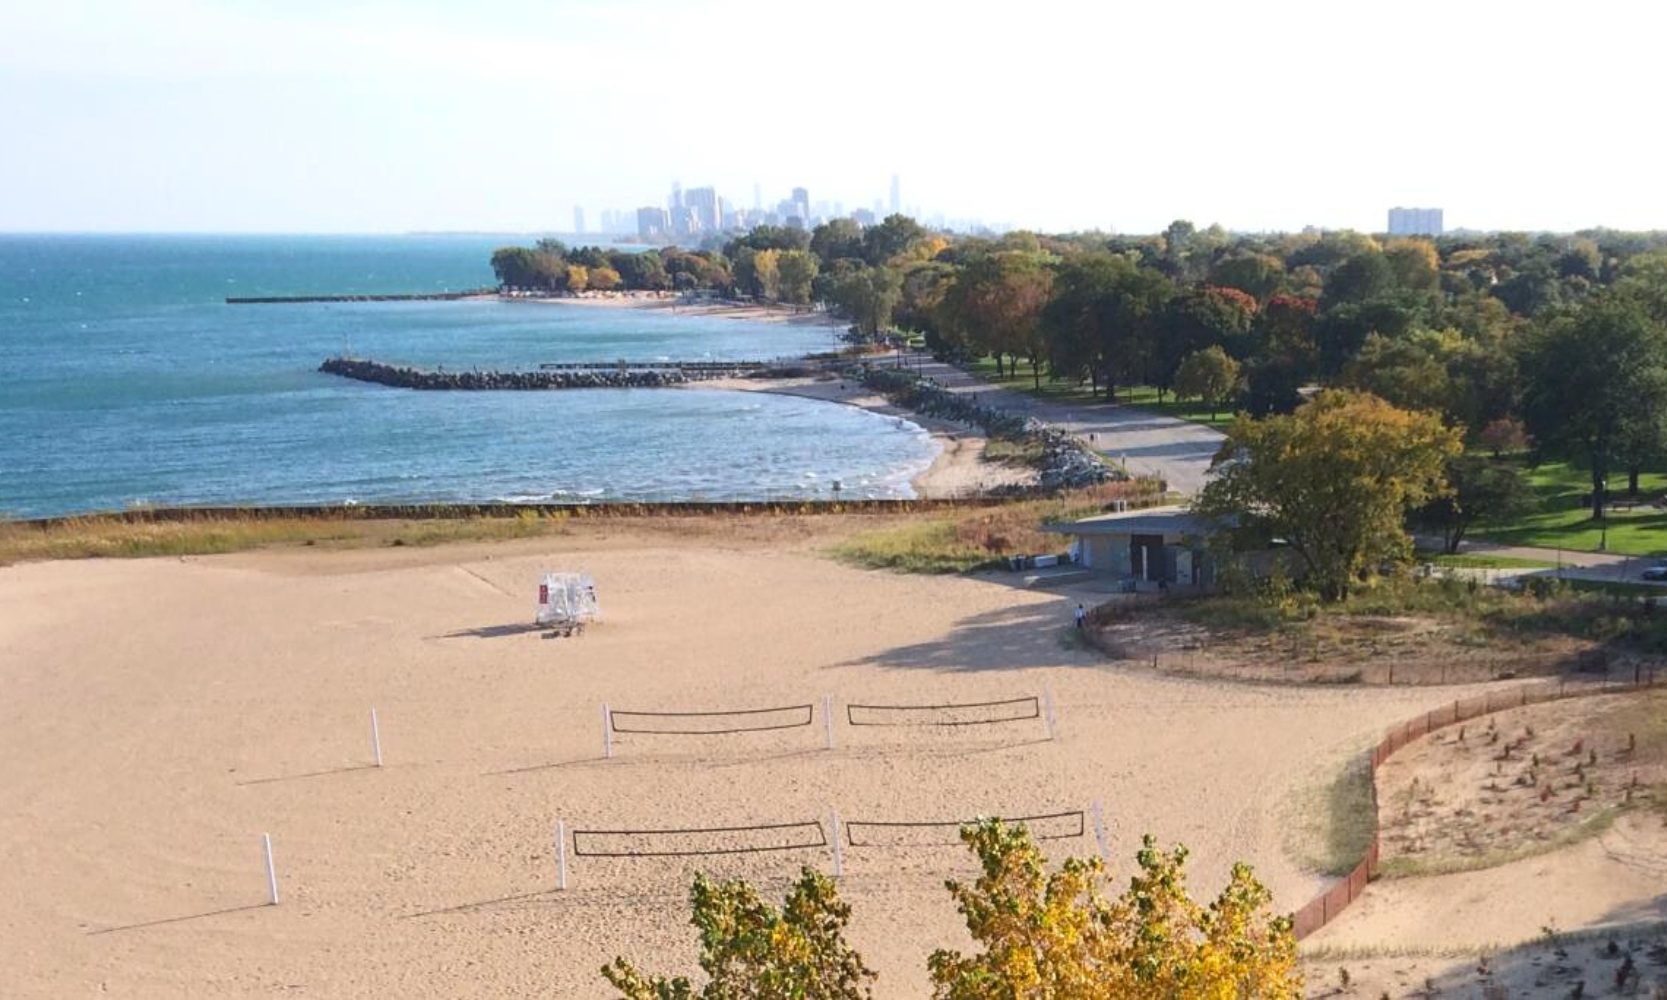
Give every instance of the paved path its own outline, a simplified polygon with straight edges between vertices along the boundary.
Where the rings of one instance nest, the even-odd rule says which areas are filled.
[[[1545,562],[1555,569],[1503,568],[1480,573],[1492,582],[1521,576],[1547,576],[1605,582],[1624,582],[1658,586],[1667,597],[1667,582],[1642,580],[1641,574],[1645,569],[1663,563],[1662,558],[1505,545],[1479,540],[1466,540],[1461,547],[1461,554],[1483,554]],[[1439,549],[1439,539],[1420,539],[1420,545]]]
[[[910,356],[909,366],[953,392],[976,394],[981,403],[1029,415],[1079,436],[1102,454],[1124,463],[1132,474],[1162,477],[1172,490],[1193,496],[1202,488],[1210,463],[1224,436],[1213,428],[1125,405],[1108,403],[1060,403],[1043,400],[1021,392],[995,387],[951,365],[922,356]]]

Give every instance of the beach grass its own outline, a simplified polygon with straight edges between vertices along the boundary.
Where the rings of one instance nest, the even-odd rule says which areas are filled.
[[[1288,804],[1290,821],[1287,853],[1302,865],[1327,876],[1340,877],[1353,870],[1370,847],[1376,832],[1376,809],[1370,760],[1363,751],[1354,755],[1327,779],[1293,792]]]
[[[46,523],[0,522],[0,565],[41,560],[207,555],[288,546],[346,549],[392,546],[431,546],[453,542],[505,540],[570,533],[568,521],[525,511],[515,517],[423,519],[329,519],[313,517],[273,518],[231,515],[222,517],[169,521],[139,521],[93,516]]]
[[[1045,523],[1065,521],[1105,511],[1115,499],[1154,504],[1162,499],[1154,481],[1138,480],[1108,483],[1050,498],[1019,500],[1001,506],[976,508],[938,515],[919,515],[907,522],[858,533],[829,550],[836,559],[859,567],[917,573],[959,573],[995,564],[1011,556],[1064,553],[1068,545],[1065,536],[1040,530]]]

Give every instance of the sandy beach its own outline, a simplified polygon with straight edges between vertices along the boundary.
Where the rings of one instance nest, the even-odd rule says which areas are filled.
[[[694,859],[569,857],[569,890],[559,892],[554,830],[641,830],[796,822],[806,844],[825,836],[835,809],[845,821],[962,820],[984,813],[1027,815],[1103,808],[1116,881],[1126,877],[1142,832],[1190,845],[1197,891],[1213,894],[1235,859],[1253,862],[1283,908],[1294,909],[1327,883],[1286,854],[1289,802],[1391,723],[1455,697],[1455,689],[1280,689],[1167,679],[1113,665],[1070,640],[1071,594],[1020,589],[1013,578],[913,578],[845,568],[821,554],[852,518],[578,525],[564,538],[425,550],[281,551],[206,558],[35,564],[0,568],[0,679],[9,693],[0,734],[0,782],[8,791],[0,838],[10,891],[0,895],[0,993],[7,995],[240,996],[288,989],[330,995],[606,997],[597,967],[622,952],[664,971],[691,971],[694,946],[683,895],[693,870],[750,877],[777,892],[801,864],[832,868],[828,847]],[[856,906],[851,937],[882,975],[879,996],[925,997],[925,954],[966,942],[941,879],[970,869],[958,846],[845,846],[843,890]],[[612,759],[603,759],[602,704],[619,711],[701,711],[812,705],[812,726],[718,737],[617,735]],[[981,701],[1047,694],[1057,708],[1056,739],[1038,718],[967,727],[853,727],[843,706]],[[552,639],[530,627],[537,577],[543,569],[585,570],[596,578],[607,620],[578,638]],[[272,833],[284,902],[268,907],[259,835]],[[1077,833],[1066,820],[1052,855],[1097,851],[1090,822]],[[386,767],[371,768],[370,707],[379,709]],[[832,699],[834,750],[824,749],[823,696]]]
[[[723,301],[685,301],[683,297],[671,292],[619,291],[608,292],[588,291],[578,295],[534,298],[501,297],[505,300],[557,306],[666,310],[678,315],[697,316],[804,325],[821,325],[842,328],[849,325],[848,321],[832,319],[827,313],[804,308]]]

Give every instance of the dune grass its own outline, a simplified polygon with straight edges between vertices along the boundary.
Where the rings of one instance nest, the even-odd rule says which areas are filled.
[[[1153,481],[1112,482],[1052,498],[1020,500],[1000,506],[965,510],[943,515],[922,515],[901,524],[859,533],[829,550],[841,562],[866,568],[918,573],[963,573],[1017,555],[1063,553],[1069,545],[1065,535],[1041,531],[1042,524],[1102,513],[1113,500],[1121,499],[1150,504],[1162,500]]]
[[[86,517],[43,525],[26,522],[0,522],[0,565],[39,560],[205,555],[287,546],[303,546],[342,549],[393,546],[430,546],[452,542],[506,540],[570,532],[565,519],[542,516],[530,511],[511,518],[454,518],[429,520],[221,517],[176,521],[129,521],[117,518]]]
[[[1290,800],[1287,853],[1300,864],[1327,876],[1341,877],[1352,871],[1369,849],[1376,831],[1376,804],[1369,758],[1362,752],[1355,754],[1328,778],[1294,792]]]

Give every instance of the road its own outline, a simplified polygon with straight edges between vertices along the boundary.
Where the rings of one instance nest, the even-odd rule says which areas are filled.
[[[1122,463],[1134,475],[1156,476],[1166,481],[1170,490],[1193,496],[1202,488],[1211,461],[1224,436],[1213,428],[1125,405],[1109,403],[1056,403],[1011,390],[998,388],[948,364],[920,356],[908,358],[908,365],[952,392],[974,394],[984,404],[1032,416],[1044,422],[1075,434],[1100,453]]]

